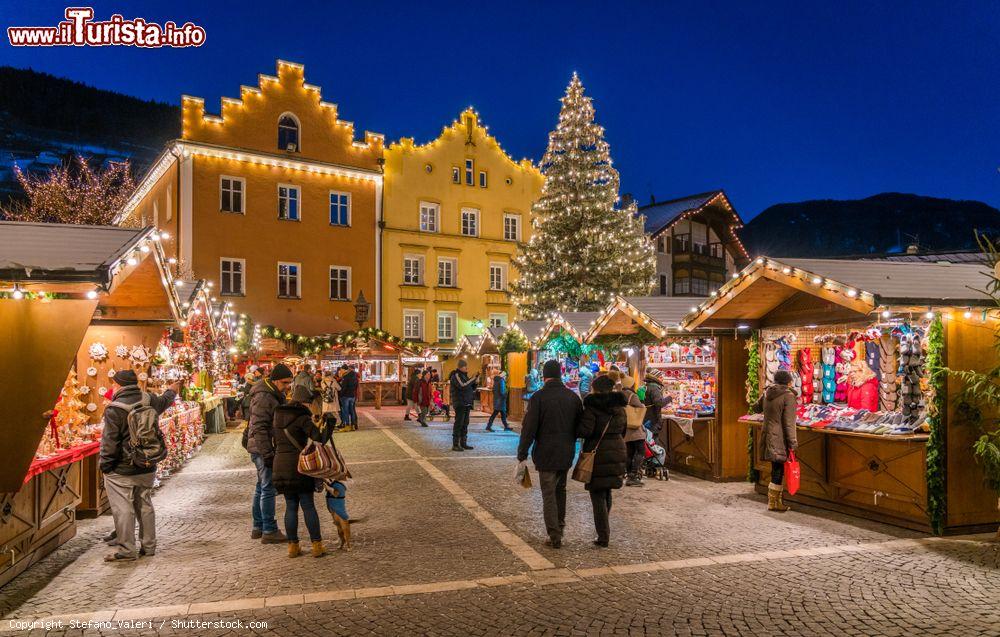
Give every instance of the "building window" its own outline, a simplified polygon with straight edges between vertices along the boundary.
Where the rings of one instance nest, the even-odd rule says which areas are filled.
[[[422,285],[423,256],[404,255],[403,264],[403,283],[409,285]]]
[[[350,282],[351,268],[344,266],[330,266],[330,300],[347,301],[351,301],[351,289]]]
[[[233,295],[240,296],[245,294],[244,282],[245,280],[245,259],[228,258],[222,257],[220,263],[220,291],[222,295]]]
[[[440,205],[435,203],[421,202],[419,207],[420,211],[419,224],[421,231],[430,232],[438,232],[439,228],[439,219]]]
[[[667,277],[664,273],[659,276],[659,294],[662,296],[666,296],[668,293],[668,287],[667,289],[668,281]]]
[[[456,184],[461,184],[461,169],[457,166],[452,166],[452,182]]]
[[[455,329],[457,318],[456,312],[439,312],[437,316],[438,329],[437,338],[438,342],[449,342],[455,340]]]
[[[468,236],[478,236],[478,225],[479,213],[478,209],[464,208],[461,211],[461,234]]]
[[[689,294],[691,290],[691,281],[690,277],[676,277],[674,280],[674,295],[678,295]]]
[[[439,258],[438,263],[438,280],[437,285],[443,287],[456,287],[456,260],[451,258]]]
[[[278,185],[278,218],[284,220],[289,220],[296,221],[300,220],[300,190],[298,186],[284,185]]]
[[[491,263],[489,267],[489,289],[496,291],[505,291],[507,283],[507,268],[506,264],[500,263]]]
[[[521,237],[521,216],[517,214],[505,213],[504,218],[504,239],[511,241],[520,241]]]
[[[244,214],[244,206],[245,180],[242,178],[223,176],[220,179],[220,211],[229,213]]]
[[[489,328],[500,328],[508,326],[508,315],[501,313],[491,313],[489,316]]]
[[[296,117],[290,113],[286,113],[279,118],[278,129],[278,149],[282,151],[293,152],[297,152],[300,150],[299,143],[299,123]]]
[[[350,226],[351,201],[351,195],[344,192],[330,191],[330,225],[341,226]]]
[[[479,186],[482,188],[487,188],[487,171],[479,171]]]
[[[301,265],[298,263],[292,263],[278,262],[278,298],[300,298],[300,277]]]
[[[470,186],[474,185],[474,160],[468,158],[465,162],[465,183]]]
[[[709,283],[707,279],[699,278],[691,278],[691,293],[698,296],[708,296],[709,292]]]
[[[665,238],[662,236],[657,239],[657,245],[656,243],[658,253],[665,253],[665,242],[666,244]]]
[[[422,310],[403,310],[403,338],[416,341],[423,341],[423,319],[424,315]]]

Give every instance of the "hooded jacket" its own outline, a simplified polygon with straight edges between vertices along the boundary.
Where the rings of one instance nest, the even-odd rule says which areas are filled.
[[[627,427],[627,419],[624,408],[629,402],[621,392],[591,393],[583,401],[584,409],[577,435],[584,439],[581,451],[587,452],[596,450],[592,479],[586,486],[586,490],[622,488],[623,477],[627,471],[627,454],[624,437]]]
[[[277,407],[285,403],[285,397],[270,380],[265,378],[254,385],[251,390],[250,411],[247,429],[247,452],[259,454],[269,466],[274,458],[273,425],[274,414]]]
[[[783,462],[787,460],[789,450],[797,449],[796,424],[797,411],[796,406],[797,400],[795,392],[786,385],[773,385],[768,387],[762,399],[763,405],[764,420],[762,430],[761,448],[765,459],[775,462]]]
[[[572,466],[575,453],[577,430],[583,409],[580,399],[576,393],[569,389],[558,379],[548,379],[544,386],[532,395],[523,420],[517,454],[519,462],[526,460],[530,449],[533,462],[538,471],[566,471]]]
[[[658,432],[660,428],[662,407],[671,402],[670,396],[664,396],[662,382],[654,376],[647,374],[644,379],[646,390],[644,403],[647,407],[645,421],[653,424],[654,433]]]
[[[508,395],[506,379],[498,374],[493,379],[492,391],[493,405],[493,409],[498,411],[505,412],[507,411],[507,395]]]
[[[272,469],[272,479],[275,489],[281,494],[309,493],[314,491],[315,479],[297,471],[300,448],[304,448],[309,439],[321,441],[321,432],[313,423],[310,410],[300,403],[287,403],[276,408],[274,412],[274,457]],[[289,439],[288,434],[294,439],[298,446]]]
[[[115,473],[121,475],[135,475],[151,473],[156,470],[155,466],[145,469],[134,466],[124,449],[125,442],[129,435],[127,412],[121,408],[108,406],[103,415],[104,426],[100,447],[100,469],[102,473]],[[112,397],[112,401],[131,405],[140,401],[143,393],[137,385],[128,385],[120,388]],[[151,406],[160,414],[173,404],[176,396],[174,390],[168,390],[161,395],[149,394]],[[161,442],[163,442],[162,432],[157,429]]]

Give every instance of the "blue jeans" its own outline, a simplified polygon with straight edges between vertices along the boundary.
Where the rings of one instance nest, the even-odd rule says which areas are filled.
[[[276,533],[278,529],[275,517],[275,504],[276,492],[272,483],[272,469],[266,465],[260,454],[252,453],[251,458],[257,469],[257,480],[253,500],[252,510],[253,520],[253,528],[258,529],[265,533]]]
[[[341,415],[341,421],[343,425],[357,425],[356,397],[340,397]]]
[[[321,541],[320,523],[312,492],[304,493],[284,494],[286,509],[284,514],[285,532],[289,542],[298,542],[298,512],[300,507],[312,542]]]

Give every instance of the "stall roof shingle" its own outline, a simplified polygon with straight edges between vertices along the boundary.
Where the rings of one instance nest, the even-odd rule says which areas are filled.
[[[108,280],[110,275],[106,272],[116,260],[130,251],[149,232],[150,228],[140,229],[100,226],[0,221],[0,272],[11,278],[22,280],[26,278],[51,281]],[[30,277],[25,276],[25,270],[30,270]]]
[[[580,334],[583,335],[589,331],[593,324],[600,316],[602,312],[564,312],[558,314],[563,318],[565,322]]]
[[[523,332],[528,340],[532,342],[541,336],[547,325],[547,320],[522,320],[514,322],[514,325]]]
[[[986,266],[970,264],[881,261],[850,261],[830,259],[775,259],[780,263],[822,276],[876,295],[881,302],[898,304],[949,301],[991,301],[990,297],[984,292],[990,281]]]
[[[626,302],[648,316],[662,328],[675,328],[692,309],[708,299],[699,297],[648,296],[646,297],[623,297]]]

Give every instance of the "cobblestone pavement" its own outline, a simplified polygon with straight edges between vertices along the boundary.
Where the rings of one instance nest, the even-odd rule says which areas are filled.
[[[746,483],[715,484],[675,474],[669,481],[614,492],[611,548],[594,548],[589,500],[581,485],[571,483],[564,549],[545,548],[539,493],[513,485],[516,433],[482,433],[484,418],[474,418],[470,441],[477,449],[462,454],[451,452],[450,424],[438,422],[426,429],[401,420],[402,409],[362,410],[362,430],[336,438],[356,477],[349,493],[350,515],[364,519],[354,527],[354,550],[288,560],[283,546],[264,546],[250,540],[249,497],[256,476],[236,432],[210,437],[199,454],[156,493],[159,545],[157,556],[126,564],[105,564],[99,537],[111,527],[110,516],[80,522],[78,536],[0,590],[0,615],[9,621],[53,620],[51,634],[517,635],[905,635],[1000,635],[1000,546],[984,537],[934,539],[884,525],[806,507],[782,515],[766,513],[764,502]],[[30,630],[0,620],[0,630],[45,635],[43,623]],[[70,619],[113,622],[71,629]]]

